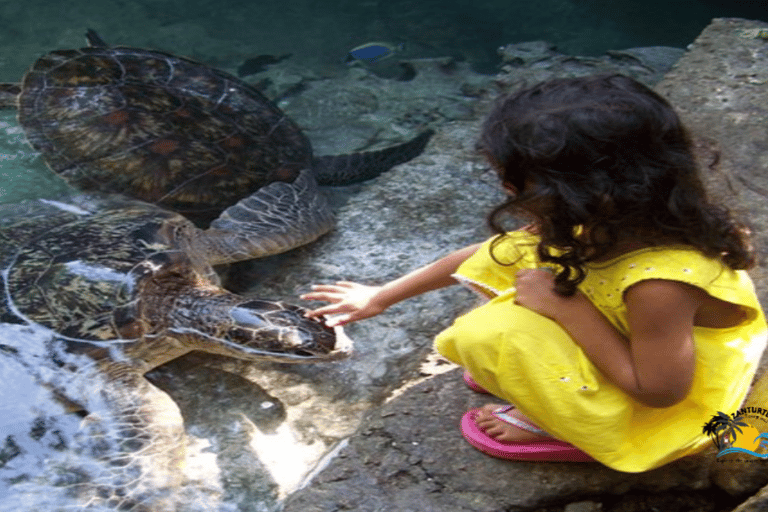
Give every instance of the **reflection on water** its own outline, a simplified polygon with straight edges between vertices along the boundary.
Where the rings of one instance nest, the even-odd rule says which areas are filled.
[[[238,510],[233,506],[220,503],[222,490],[214,454],[207,453],[206,444],[198,441],[187,446],[185,463],[175,468],[173,478],[179,484],[171,486],[159,460],[156,467],[152,458],[155,454],[140,448],[146,433],[131,433],[131,417],[110,409],[101,392],[109,385],[88,363],[68,357],[57,348],[57,342],[50,331],[37,327],[0,324],[0,373],[3,377],[3,386],[0,392],[0,512],[86,510],[94,512],[130,509],[160,511],[173,510],[193,512]],[[89,406],[90,415],[70,412],[53,393],[52,389]]]
[[[34,151],[27,143],[23,131],[16,121],[16,112],[11,110],[0,110],[0,203],[14,203],[26,199],[32,199],[41,197],[55,198],[73,190],[47,167],[38,152]]]

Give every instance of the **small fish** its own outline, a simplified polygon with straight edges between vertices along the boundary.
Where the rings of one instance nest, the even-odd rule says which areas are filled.
[[[768,40],[768,29],[760,29],[754,28],[756,29],[746,29],[741,31],[741,36],[745,38],[752,39],[759,39]]]
[[[370,42],[349,50],[345,60],[346,63],[351,63],[357,60],[367,61],[371,63],[390,57],[404,48],[404,43],[393,45],[382,42]]]
[[[270,55],[261,55],[248,59],[241,64],[237,71],[240,78],[266,70],[269,65],[278,63],[292,56],[293,54],[289,53],[278,56]]]

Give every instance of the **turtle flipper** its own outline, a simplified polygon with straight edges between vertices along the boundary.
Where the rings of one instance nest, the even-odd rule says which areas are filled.
[[[104,452],[98,454],[108,468],[114,467],[110,475],[94,475],[99,492],[108,496],[108,503],[123,503],[126,509],[132,505],[137,509],[144,505],[148,510],[167,511],[177,510],[172,504],[184,479],[178,468],[182,467],[185,459],[186,440],[182,415],[177,405],[170,396],[153,385],[132,365],[119,362],[103,361],[102,371],[106,376],[97,388],[101,390],[99,394],[93,393],[93,402],[85,402],[88,414],[84,422],[90,442]]]
[[[210,263],[214,265],[262,257],[287,251],[315,240],[331,229],[334,223],[334,216],[326,200],[319,190],[311,171],[303,170],[293,183],[273,182],[228,208],[217,218],[203,234],[201,241]]]
[[[105,48],[109,46],[100,36],[95,30],[88,28],[86,34],[86,40],[90,47]]]
[[[313,159],[312,170],[319,184],[330,186],[345,185],[365,181],[376,177],[394,166],[407,162],[421,154],[434,133],[434,130],[427,130],[408,142],[375,151],[344,155],[317,157]]]
[[[17,109],[17,98],[22,89],[19,83],[0,83],[0,109]]]

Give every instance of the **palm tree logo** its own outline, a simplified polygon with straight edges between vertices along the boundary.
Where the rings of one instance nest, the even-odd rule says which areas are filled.
[[[703,426],[703,433],[708,435],[712,440],[716,447],[719,451],[725,448],[724,444],[733,442],[736,437],[736,432],[743,433],[741,427],[746,427],[750,425],[743,421],[741,416],[733,415],[729,415],[723,412],[719,412]]]

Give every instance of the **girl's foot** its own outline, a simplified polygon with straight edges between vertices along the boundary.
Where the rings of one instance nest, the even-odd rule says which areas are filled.
[[[509,406],[501,406],[497,404],[487,404],[476,411],[475,420],[476,424],[486,435],[499,442],[503,443],[551,440],[551,436],[537,427],[518,410]]]
[[[555,439],[534,425],[517,410],[510,406],[501,406],[490,404],[478,409],[473,409],[464,414],[460,423],[462,435],[473,447],[490,456],[508,460],[586,462],[594,459],[566,442]]]
[[[466,385],[473,391],[477,393],[484,394],[488,394],[488,391],[478,384],[472,377],[469,371],[465,370],[463,374],[463,379]]]

